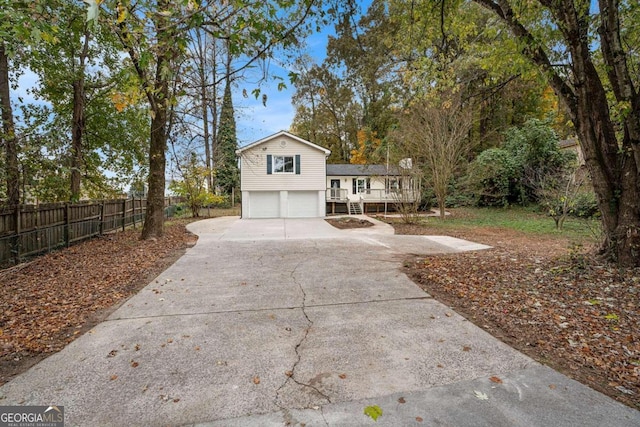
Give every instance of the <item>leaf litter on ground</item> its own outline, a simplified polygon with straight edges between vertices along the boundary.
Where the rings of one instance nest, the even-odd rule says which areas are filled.
[[[60,350],[106,316],[111,309],[134,294],[175,261],[185,248],[195,243],[197,237],[187,232],[185,226],[188,220],[179,220],[166,224],[163,238],[152,240],[140,240],[140,230],[129,229],[125,231],[106,235],[34,259],[26,264],[0,271],[0,376],[0,385],[48,355]]]
[[[497,337],[531,357],[579,381],[636,409],[640,408],[640,269],[623,269],[592,256],[588,250],[573,247],[567,239],[534,235],[502,228],[479,227],[454,232],[451,236],[493,246],[489,250],[437,256],[417,257],[405,263],[406,273],[427,292]],[[438,234],[436,230],[420,225],[394,224],[397,234]]]

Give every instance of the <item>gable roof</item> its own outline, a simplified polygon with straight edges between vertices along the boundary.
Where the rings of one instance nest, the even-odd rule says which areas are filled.
[[[244,151],[249,150],[262,144],[282,136],[286,136],[298,142],[306,145],[313,148],[324,152],[326,156],[330,155],[331,151],[325,148],[318,145],[312,143],[301,138],[286,131],[282,131],[266,137],[250,144],[246,146],[236,150],[236,155],[241,155]]]
[[[387,175],[387,167],[384,165],[371,165],[349,164],[326,164],[326,175],[329,176],[375,176],[373,175],[382,176]],[[391,175],[396,175],[398,171],[395,166],[390,166],[388,173]]]

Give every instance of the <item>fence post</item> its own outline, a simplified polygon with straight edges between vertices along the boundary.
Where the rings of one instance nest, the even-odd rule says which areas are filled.
[[[70,223],[70,204],[66,202],[65,206],[64,217],[64,237],[66,246],[69,247],[70,245],[70,229],[69,231]]]
[[[12,246],[14,253],[14,260],[15,264],[20,264],[20,243],[21,221],[21,204],[17,204],[15,210],[15,238]]]
[[[122,230],[125,231],[126,225],[126,205],[127,199],[123,199],[122,210]]]
[[[136,200],[135,195],[132,195],[132,212],[133,224],[133,228],[136,229]]]
[[[104,227],[104,217],[105,205],[106,201],[104,200],[103,199],[101,206],[100,204],[99,231],[99,235],[101,236],[103,235]]]

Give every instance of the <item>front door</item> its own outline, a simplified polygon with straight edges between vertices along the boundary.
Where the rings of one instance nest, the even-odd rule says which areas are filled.
[[[331,196],[330,194],[331,199],[340,199],[340,179],[331,179]]]

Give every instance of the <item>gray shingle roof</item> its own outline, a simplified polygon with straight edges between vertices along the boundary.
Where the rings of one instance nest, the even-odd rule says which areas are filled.
[[[326,175],[329,176],[383,176],[387,174],[387,169],[385,165],[368,165],[346,164],[326,164]],[[396,171],[394,166],[389,166],[389,174],[393,175]]]

